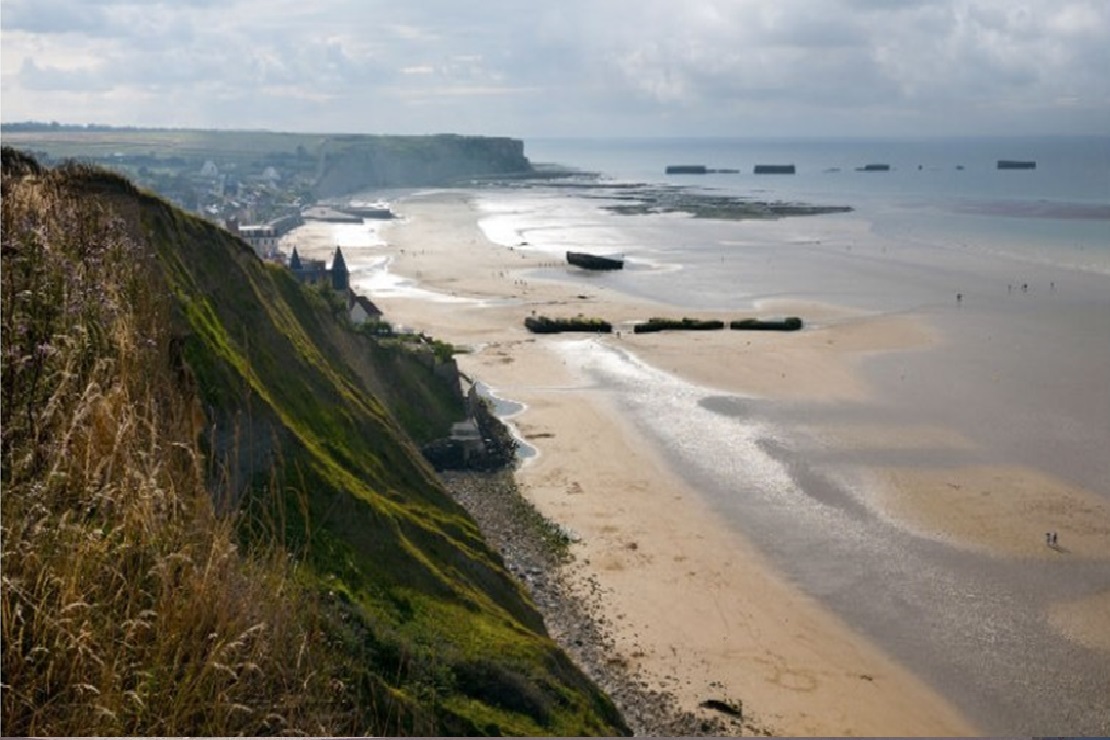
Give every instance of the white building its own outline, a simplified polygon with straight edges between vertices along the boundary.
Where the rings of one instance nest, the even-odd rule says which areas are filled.
[[[271,225],[242,225],[238,227],[238,235],[250,245],[259,257],[264,257],[276,251],[279,237],[275,228]]]
[[[381,319],[382,315],[381,310],[372,303],[367,297],[354,294],[352,290],[349,294],[350,300],[350,318],[353,324],[361,324],[369,320],[377,321]]]

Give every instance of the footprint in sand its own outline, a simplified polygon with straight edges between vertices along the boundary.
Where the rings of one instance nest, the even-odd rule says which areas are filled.
[[[771,680],[771,682],[789,690],[801,692],[812,692],[817,688],[818,684],[817,678],[811,672],[792,669],[779,669]]]
[[[601,570],[609,572],[623,572],[626,568],[626,564],[622,558],[611,555],[602,555],[597,562],[598,566]]]
[[[791,668],[783,666],[781,657],[773,656],[769,658],[755,658],[756,662],[765,664],[771,674],[767,681],[788,690],[800,692],[813,692],[818,686],[818,679],[812,671]]]

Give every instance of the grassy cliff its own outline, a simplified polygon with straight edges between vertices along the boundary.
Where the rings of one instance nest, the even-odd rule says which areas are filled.
[[[72,166],[46,172],[14,151],[5,149],[3,187],[3,717],[7,734],[253,735],[289,732],[316,734],[619,734],[627,730],[612,706],[545,634],[541,618],[467,515],[448,498],[397,419],[449,404],[396,364],[404,361],[343,326],[284,270],[264,265],[239,240],[104,171]]]
[[[424,137],[378,137],[359,135],[334,136],[321,145],[319,170],[314,189],[318,197],[326,198],[374,188],[427,186],[435,184],[449,185],[465,179],[531,172],[532,166],[525,156],[523,141],[506,138],[461,136],[444,134]]]

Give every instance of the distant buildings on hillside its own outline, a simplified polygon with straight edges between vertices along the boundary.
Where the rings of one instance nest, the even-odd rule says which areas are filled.
[[[304,222],[300,214],[294,213],[277,218],[263,224],[249,225],[240,225],[236,219],[230,218],[226,220],[226,227],[228,231],[241,238],[251,246],[259,257],[263,259],[274,259],[278,253],[278,243],[281,237]]]
[[[367,297],[355,294],[350,287],[350,274],[340,247],[337,246],[332,259],[331,268],[327,267],[324,260],[301,258],[295,246],[288,265],[296,280],[304,284],[326,284],[345,298],[349,317],[354,324],[361,324],[367,321],[380,321],[383,315],[380,309]]]
[[[262,258],[267,258],[276,252],[280,235],[274,227],[268,224],[262,225],[250,225],[236,226],[232,232],[235,233],[252,247],[257,255]]]
[[[369,298],[355,294],[350,287],[349,271],[340,248],[337,246],[329,268],[324,260],[301,258],[295,246],[287,266],[298,281],[304,284],[326,284],[345,298],[349,317],[353,323],[360,324],[370,321],[381,321],[383,313]],[[240,225],[233,219],[227,219],[226,228],[247,243],[259,258],[286,265],[285,255],[277,249],[281,237],[305,221],[298,213],[276,219],[265,224],[249,225]]]

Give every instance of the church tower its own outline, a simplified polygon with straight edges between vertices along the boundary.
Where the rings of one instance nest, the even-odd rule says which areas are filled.
[[[290,262],[290,268],[294,273],[298,273],[304,269],[296,247],[294,246]]]
[[[337,246],[333,259],[331,270],[332,287],[337,291],[346,292],[349,288],[349,272],[342,254],[341,249]]]

